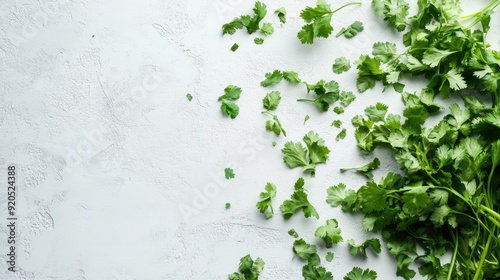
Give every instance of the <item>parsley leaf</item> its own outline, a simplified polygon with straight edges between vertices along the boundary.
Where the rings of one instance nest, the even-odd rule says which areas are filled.
[[[352,92],[348,92],[342,91],[340,95],[340,101],[341,103],[344,107],[348,107],[356,98],[356,97]]]
[[[266,36],[270,35],[274,32],[274,28],[271,23],[267,23],[269,22],[265,23],[264,23],[260,29],[261,32]]]
[[[238,105],[232,102],[230,102],[222,101],[221,110],[224,115],[229,116],[233,119],[239,114],[239,109]]]
[[[331,262],[333,259],[334,258],[334,254],[331,252],[327,252],[327,253],[325,257],[325,258],[327,262]]]
[[[260,212],[261,213],[265,215],[268,219],[272,217],[274,215],[274,211],[272,205],[272,199],[276,197],[276,194],[277,190],[275,185],[271,183],[268,182],[265,187],[265,191],[260,193],[260,198],[261,200],[256,205]]]
[[[295,192],[292,194],[290,199],[284,201],[280,208],[284,219],[287,220],[297,212],[301,209],[307,219],[312,216],[319,220],[319,215],[313,205],[310,204],[307,197],[307,194],[303,188],[304,182],[303,178],[299,178],[295,185]]]
[[[396,50],[396,45],[395,43],[383,42],[378,42],[373,45],[373,49],[372,54],[380,60],[381,62],[386,63],[396,54],[397,48]]]
[[[283,71],[283,78],[289,82],[296,84],[300,83],[301,81],[298,76],[298,73],[294,71]]]
[[[359,21],[356,21],[347,27],[343,27],[336,35],[336,37],[340,37],[342,35],[347,38],[351,38],[355,36],[359,33],[363,31],[364,29],[363,23]]]
[[[228,85],[224,90],[225,94],[219,97],[218,99],[219,101],[226,100],[234,101],[239,99],[242,91],[241,88],[238,87],[233,85]]]
[[[347,58],[343,57],[338,57],[340,58],[336,58],[334,64],[333,63],[332,69],[334,73],[339,74],[348,71],[351,67],[350,62]]]
[[[310,262],[303,267],[302,274],[304,278],[304,280],[333,280],[333,276],[331,272],[326,271],[324,267],[312,265]]]
[[[326,225],[318,227],[315,232],[315,236],[322,239],[325,243],[325,247],[330,249],[333,245],[343,241],[340,228],[338,227],[338,223],[336,219],[330,219],[326,221]]]
[[[293,251],[297,256],[303,260],[307,261],[309,265],[315,266],[319,264],[320,263],[320,259],[318,254],[317,253],[317,248],[315,245],[311,245],[307,243],[303,239],[299,239],[293,242]]]
[[[259,30],[259,25],[262,20],[267,14],[267,10],[266,5],[258,1],[256,1],[253,10],[254,12],[254,16],[247,15],[243,15],[238,18],[235,18],[232,22],[227,23],[222,26],[223,34],[230,34],[230,35],[234,34],[237,29],[241,29],[245,26],[249,35]]]

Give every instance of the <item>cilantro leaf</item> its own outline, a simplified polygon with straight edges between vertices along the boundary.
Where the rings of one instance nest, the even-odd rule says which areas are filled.
[[[297,187],[297,184],[295,187],[295,192],[292,194],[290,199],[284,201],[280,208],[284,219],[287,220],[297,212],[301,209],[307,219],[312,216],[319,220],[319,215],[313,205],[310,204],[307,197],[307,194],[303,188],[303,186]],[[302,183],[304,181],[301,177],[296,184],[302,179]]]
[[[364,269],[358,267],[354,267],[351,271],[345,275],[344,280],[375,280],[377,277],[377,273],[374,271],[369,269],[363,270]]]
[[[402,0],[372,0],[372,6],[376,15],[380,16],[384,15],[384,20],[388,21],[391,26],[395,28],[400,32],[404,30],[407,24],[406,21],[406,17],[408,16],[409,4]]]
[[[304,119],[304,123],[302,124],[306,125],[305,124],[310,118],[309,114],[308,116],[307,114]]]
[[[354,170],[360,173],[370,180],[373,179],[373,175],[371,171],[379,167],[380,166],[380,162],[378,158],[374,158],[374,160],[363,166],[356,168],[340,168],[341,172],[344,172],[348,170]]]
[[[312,265],[310,262],[303,267],[302,274],[304,278],[304,280],[333,280],[333,276],[331,272],[326,271],[324,267]]]
[[[279,104],[281,99],[281,93],[278,91],[273,91],[266,94],[266,95],[263,100],[263,105],[265,109],[270,110],[275,110]]]
[[[257,37],[255,38],[254,39],[254,43],[258,45],[262,45],[264,43],[264,39]]]
[[[346,137],[347,131],[344,127],[337,135],[336,138],[337,141],[344,139]]]
[[[297,232],[293,229],[290,229],[288,232],[289,235],[295,238],[298,238],[299,236]]]
[[[331,5],[326,3],[324,0],[318,0],[316,6],[314,7],[307,6],[303,11],[302,9],[300,16],[307,24],[303,26],[301,30],[297,35],[302,44],[311,44],[314,42],[314,38],[328,38],[334,30],[331,24],[332,15],[336,12],[348,6],[353,5],[357,5],[362,4],[358,2],[354,2],[344,5],[333,11],[331,9]]]
[[[333,112],[334,112],[339,115],[345,112],[344,108],[340,107],[341,106],[336,106],[335,108],[334,106]]]
[[[267,23],[264,23],[260,29],[261,32],[266,36],[270,35],[274,32],[274,28],[271,23],[265,22]]]
[[[239,114],[239,106],[236,104],[232,102],[230,102],[222,101],[221,110],[224,115],[229,116],[233,119]]]
[[[337,127],[335,128],[340,128],[342,124],[343,123],[339,120],[334,120],[331,125],[332,126]]]
[[[318,134],[311,131],[303,137],[303,141],[306,143],[307,151],[300,142],[296,143],[290,142],[285,143],[285,147],[281,150],[284,155],[284,162],[291,168],[302,166],[304,172],[310,172],[314,176],[315,172],[315,168],[316,164],[321,163],[326,163],[330,151],[325,145],[324,140],[320,138]]]
[[[219,97],[218,100],[219,101],[225,100],[234,101],[239,99],[242,91],[241,88],[238,87],[233,85],[228,85],[224,90],[225,94]]]
[[[340,74],[347,71],[351,68],[350,62],[348,59],[343,56],[343,57],[336,58],[334,63],[332,67],[333,72],[337,74]]]
[[[340,97],[339,84],[335,81],[326,82],[323,80],[321,80],[315,84],[310,84],[306,83],[308,93],[313,90],[316,95],[316,99],[299,99],[296,101],[303,102],[310,102],[315,104],[320,110],[324,112],[328,111],[330,105],[337,101]]]
[[[289,82],[296,84],[300,83],[301,81],[298,76],[298,73],[294,71],[283,71],[283,78]]]
[[[186,99],[187,97],[188,101],[190,101],[194,98],[193,97],[189,92],[187,95],[186,93]]]
[[[282,125],[277,116],[272,114],[270,114],[272,117],[272,119],[267,120],[265,124],[266,130],[274,132],[278,137],[281,133],[286,137],[286,132],[282,126]],[[268,113],[269,114],[268,112],[264,112],[264,113]]]
[[[230,35],[234,34],[237,29],[241,29],[245,26],[249,35],[255,32],[260,29],[259,26],[260,23],[267,13],[267,9],[265,4],[261,3],[260,1],[256,1],[253,9],[254,12],[254,16],[247,15],[243,15],[238,18],[236,18],[230,22],[225,24],[222,26],[223,34],[230,34]]]
[[[322,239],[325,243],[325,247],[330,249],[333,245],[343,241],[340,228],[338,227],[338,223],[336,219],[330,219],[326,221],[326,225],[318,227],[315,232],[315,236]]]
[[[350,248],[349,250],[351,255],[355,256],[359,254],[363,255],[365,258],[367,257],[366,252],[367,247],[371,247],[377,254],[381,252],[381,248],[380,241],[378,238],[371,238],[373,239],[369,239],[358,245],[357,245],[353,239],[349,239],[348,242]]]
[[[340,95],[340,101],[341,103],[344,107],[348,107],[356,98],[356,97],[352,92],[348,92],[342,91]]]
[[[275,71],[264,74],[266,79],[261,82],[261,86],[266,87],[268,87],[277,84],[281,81],[283,77],[283,73],[281,71],[277,70],[275,70]]]
[[[356,192],[350,189],[346,191],[346,185],[342,183],[337,184],[339,185],[329,187],[327,190],[327,197],[326,202],[330,204],[333,207],[342,206],[342,210],[346,211],[347,210],[353,210],[357,197]]]
[[[236,177],[235,176],[233,169],[229,168],[225,168],[224,170],[225,174],[225,178],[227,179],[231,179]]]
[[[231,204],[230,203],[226,203],[225,205],[225,209],[230,209],[231,208]]]
[[[278,17],[281,23],[286,23],[286,9],[283,7],[279,8],[275,11],[275,13]]]
[[[341,37],[339,36],[344,35],[345,38],[351,38],[355,36],[359,33],[363,31],[364,29],[363,23],[359,21],[356,21],[347,27],[343,27],[336,35],[336,37]]]
[[[326,256],[325,257],[326,261],[331,262],[333,260],[334,256],[335,255],[331,252],[327,252]]]
[[[240,259],[239,269],[239,273],[236,272],[228,275],[230,280],[257,280],[260,274],[264,268],[265,263],[261,258],[257,258],[254,262],[250,255],[247,255]]]
[[[380,60],[381,62],[386,63],[396,54],[396,44],[387,42],[378,42],[373,45],[373,50],[372,54]]]
[[[276,197],[276,194],[277,190],[275,185],[271,183],[268,182],[265,187],[265,191],[260,193],[260,198],[261,200],[256,205],[260,212],[261,213],[265,215],[268,219],[272,217],[274,215],[274,211],[272,205],[272,199]]]
[[[385,114],[386,116],[388,110],[388,106],[379,102],[375,105],[368,106],[365,110],[365,113],[368,118],[372,121],[374,122],[383,121],[385,120]]]
[[[320,259],[318,254],[317,253],[317,248],[315,245],[311,245],[307,243],[303,239],[299,239],[294,241],[293,246],[293,252],[301,259],[308,262],[309,265],[315,266],[319,264],[320,263]]]

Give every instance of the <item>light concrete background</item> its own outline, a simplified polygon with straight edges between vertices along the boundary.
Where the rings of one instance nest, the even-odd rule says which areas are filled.
[[[264,1],[268,6],[267,20],[277,29],[260,47],[253,43],[254,36],[240,30],[233,36],[221,36],[221,25],[237,16],[251,12],[254,1],[232,0],[167,1],[155,0],[82,0],[16,1],[0,0],[0,167],[15,164],[18,170],[18,273],[9,273],[5,261],[0,262],[0,279],[80,280],[181,279],[224,279],[238,268],[239,259],[246,254],[263,258],[266,263],[261,279],[301,279],[302,262],[293,256],[292,239],[286,232],[293,227],[309,243],[320,243],[314,236],[314,230],[328,218],[337,218],[345,240],[352,238],[359,242],[377,235],[362,232],[360,216],[346,214],[325,204],[326,188],[342,181],[355,190],[364,184],[364,178],[354,173],[340,173],[338,168],[359,166],[378,156],[383,164],[375,173],[377,180],[387,172],[399,170],[387,151],[379,150],[368,156],[361,155],[356,146],[350,119],[369,105],[379,101],[390,105],[390,111],[398,113],[402,105],[398,95],[392,91],[381,93],[381,85],[364,94],[357,94],[354,71],[335,76],[330,69],[335,58],[345,56],[353,61],[361,54],[369,53],[374,42],[386,40],[400,42],[400,36],[389,30],[383,21],[374,17],[368,0],[360,7],[351,7],[337,13],[332,22],[337,31],[356,20],[364,21],[365,31],[351,40],[341,38],[317,39],[313,45],[301,45],[295,35],[303,24],[299,11],[315,1]],[[328,164],[318,166],[316,178],[305,177],[310,199],[320,213],[320,219],[305,219],[300,212],[287,222],[279,215],[279,204],[293,192],[293,183],[303,175],[299,169],[289,170],[282,161],[281,149],[286,141],[298,141],[310,130],[318,131],[332,151]],[[294,101],[306,95],[305,87],[283,83],[268,90],[259,86],[264,74],[275,69],[297,71],[304,80],[311,82],[336,79],[344,90],[354,91],[359,97],[343,114],[321,113],[313,106]],[[346,242],[334,247],[335,259],[330,263],[324,261],[325,249],[319,249],[323,265],[339,280],[354,266],[376,270],[380,279],[395,279],[396,266],[385,247],[378,257],[369,251],[367,260],[350,257]],[[263,129],[266,117],[262,115],[262,99],[269,90],[281,90],[283,99],[277,111],[289,137],[277,137]],[[217,98],[230,83],[241,87],[240,114],[234,121],[222,116]],[[274,203],[277,216],[267,221],[254,207],[267,181],[278,185],[278,195]],[[339,130],[329,126],[334,119],[341,119],[348,133],[343,141],[334,141]],[[0,225],[6,225],[6,190],[0,194]],[[288,10],[287,24],[280,24],[273,11],[282,6]],[[236,179],[224,180],[223,171],[227,166],[235,169]],[[487,1],[467,1],[463,6],[472,11]],[[2,259],[7,247],[6,238],[0,238]],[[228,49],[236,42],[241,47],[234,53]],[[0,236],[7,236],[7,228],[1,226]],[[347,1],[331,1],[336,8]],[[6,171],[1,171],[1,182],[6,182]],[[497,32],[490,41],[499,45]],[[303,121],[306,114],[312,117],[304,126]],[[190,103],[185,96],[188,92],[194,97]],[[229,211],[224,208],[226,202],[233,204]],[[499,26],[498,15],[491,26]]]

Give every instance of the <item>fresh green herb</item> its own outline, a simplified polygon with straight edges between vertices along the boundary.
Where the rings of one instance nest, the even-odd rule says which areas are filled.
[[[337,114],[341,114],[345,112],[344,108],[339,106],[335,106],[337,107],[334,107],[333,112],[335,112]]]
[[[395,28],[399,31],[403,31],[407,25],[406,21],[407,15],[408,17],[409,4],[402,0],[372,0],[372,5],[376,15],[379,16],[385,16],[384,20],[388,21],[391,26]]]
[[[239,273],[237,272],[228,275],[230,280],[257,280],[260,274],[264,268],[265,263],[261,258],[257,258],[254,262],[250,255],[247,255],[240,259],[239,269]]]
[[[233,169],[229,168],[225,168],[224,170],[225,174],[225,178],[229,180],[230,179],[235,178],[235,175]]]
[[[314,91],[316,98],[314,99],[299,99],[296,101],[305,102],[310,102],[315,104],[320,110],[324,112],[328,111],[330,105],[339,100],[340,94],[339,88],[339,84],[335,81],[326,82],[323,80],[321,80],[315,84],[311,84],[305,83],[307,88],[307,93]]]
[[[310,118],[309,114],[308,116],[307,114],[304,119],[304,123],[302,124],[306,125],[305,124]]]
[[[266,87],[267,87],[278,84],[283,78],[283,74],[281,71],[277,70],[275,70],[275,71],[264,74],[266,79],[261,82],[261,86]]]
[[[275,185],[271,183],[268,182],[265,187],[265,191],[260,193],[260,198],[261,200],[256,205],[260,212],[261,213],[265,215],[268,219],[272,217],[274,215],[274,211],[272,205],[272,199],[276,197],[276,194],[277,190]]]
[[[348,92],[342,91],[340,95],[340,101],[341,103],[344,107],[348,107],[356,98],[356,97],[352,92]]]
[[[346,185],[340,182],[338,185],[328,188],[327,193],[327,197],[326,202],[330,204],[332,207],[342,206],[342,211],[355,210],[357,196],[355,191],[350,189],[346,191]]]
[[[253,9],[254,15],[252,16],[248,15],[244,15],[237,18],[230,22],[225,24],[222,26],[223,34],[230,34],[230,35],[234,34],[237,29],[241,29],[244,27],[246,27],[248,34],[252,34],[260,29],[259,25],[262,20],[267,14],[267,10],[266,5],[258,1],[257,0]]]
[[[304,278],[304,280],[333,280],[333,276],[331,272],[326,271],[324,267],[312,265],[310,262],[304,266],[302,272],[302,274]]]
[[[283,128],[281,123],[276,115],[269,112],[276,109],[281,99],[281,95],[279,91],[272,91],[265,96],[263,100],[263,105],[266,110],[261,113],[266,114],[272,117],[272,118],[266,121],[265,125],[266,129],[273,132],[278,136],[282,133],[286,138],[286,132]]]
[[[275,147],[277,144],[277,142],[275,141],[272,142],[273,147]]]
[[[337,127],[335,128],[340,128],[342,124],[343,123],[339,120],[334,120],[331,125],[332,126]]]
[[[274,28],[271,23],[267,23],[269,22],[263,24],[260,30],[261,31],[263,35],[267,36],[272,34],[274,32]]]
[[[262,45],[264,43],[264,39],[262,38],[257,37],[255,38],[254,39],[254,43],[258,45]]]
[[[358,267],[354,267],[351,272],[347,273],[345,277],[342,279],[347,280],[373,280],[377,279],[377,273],[374,271],[369,269],[363,270],[364,269]]]
[[[336,58],[334,63],[332,67],[333,72],[337,74],[340,74],[347,71],[351,68],[350,62],[347,58],[343,57],[338,57],[340,58]]]
[[[188,100],[189,101],[190,101],[194,98],[193,97],[189,92],[188,94],[187,92],[186,97]]]
[[[302,239],[299,239],[294,241],[293,246],[293,252],[301,259],[305,261],[306,261],[313,266],[317,266],[320,262],[320,258],[318,254],[317,253],[317,248],[315,245],[311,245],[306,242]]]
[[[336,139],[338,141],[344,139],[346,136],[347,130],[344,128],[337,134]]]
[[[303,172],[310,172],[313,177],[315,173],[316,164],[322,163],[326,163],[330,150],[325,145],[324,140],[316,133],[311,131],[303,137],[303,140],[306,144],[307,149],[299,142],[296,143],[290,142],[285,143],[285,147],[281,150],[284,155],[284,162],[291,168],[299,167],[299,166],[303,167]]]
[[[345,38],[351,38],[355,36],[359,33],[363,31],[364,29],[363,23],[359,21],[356,21],[350,25],[349,26],[344,28],[344,26],[336,35],[336,37],[341,37],[339,36],[344,35]]]
[[[325,258],[327,262],[331,262],[333,259],[334,258],[334,254],[331,252],[327,252],[327,253],[325,257]]]
[[[231,204],[230,203],[226,203],[225,205],[225,209],[230,209],[231,208]]]
[[[312,216],[319,219],[319,215],[313,205],[310,204],[307,197],[307,194],[303,188],[304,184],[304,178],[299,178],[294,186],[295,192],[291,196],[290,200],[285,200],[280,207],[280,209],[285,220],[289,219],[292,216],[301,209],[307,219]]]
[[[354,170],[360,173],[370,180],[374,179],[373,178],[373,173],[371,172],[380,166],[380,162],[378,158],[374,158],[374,160],[363,166],[358,168],[340,168],[341,172],[344,172],[350,170]]]
[[[300,15],[307,24],[303,26],[301,30],[297,35],[302,44],[312,44],[315,38],[328,38],[334,30],[331,24],[332,15],[338,11],[348,6],[353,5],[360,5],[362,2],[352,2],[344,5],[332,11],[331,9],[331,5],[327,4],[325,0],[318,0],[316,6],[317,7],[307,7],[303,10],[302,10]]]
[[[295,238],[298,238],[299,236],[297,232],[293,229],[290,229],[288,232],[289,235]]]
[[[349,250],[351,255],[355,256],[360,254],[364,256],[365,258],[367,257],[366,252],[366,248],[371,247],[378,255],[381,251],[381,247],[379,238],[373,238],[367,240],[361,244],[357,245],[353,239],[349,239],[348,242],[350,248]]]
[[[239,113],[239,108],[237,104],[230,101],[235,101],[239,99],[242,91],[241,88],[240,88],[236,86],[230,85],[224,89],[225,94],[219,97],[217,100],[222,101],[221,110],[224,115],[229,116],[234,119]]]
[[[263,105],[265,109],[270,110],[275,110],[279,104],[281,99],[281,93],[278,91],[272,91],[265,96],[263,100]]]
[[[283,78],[289,82],[296,84],[300,83],[301,81],[298,76],[298,73],[294,71],[283,71]]]
[[[286,23],[286,9],[283,7],[279,8],[275,11],[275,13],[278,17],[281,23]]]
[[[240,46],[236,43],[234,43],[231,48],[231,51],[235,52],[239,47]]]
[[[325,247],[330,249],[333,245],[343,241],[343,237],[341,235],[341,231],[339,227],[338,228],[338,223],[336,219],[330,219],[326,221],[326,225],[318,227],[315,232],[315,236],[322,239],[325,243]]]

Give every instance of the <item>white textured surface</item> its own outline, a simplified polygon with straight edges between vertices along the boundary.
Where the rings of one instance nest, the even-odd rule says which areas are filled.
[[[390,105],[394,113],[402,105],[392,90],[380,95],[380,87],[361,96],[339,118],[333,112],[320,113],[312,106],[294,101],[306,94],[304,87],[283,83],[273,88],[282,91],[283,99],[277,111],[288,133],[287,139],[265,131],[261,99],[269,90],[258,86],[264,74],[275,69],[298,71],[305,81],[337,79],[342,89],[355,91],[355,71],[335,76],[330,67],[335,58],[344,55],[352,60],[369,51],[373,43],[380,40],[400,41],[399,35],[387,30],[383,22],[372,15],[368,1],[361,7],[347,8],[334,16],[333,24],[337,30],[357,19],[365,22],[365,31],[353,39],[318,39],[313,46],[302,46],[295,35],[303,23],[298,16],[301,9],[314,1],[268,1],[268,14],[265,20],[273,23],[276,29],[261,47],[253,43],[253,36],[239,30],[234,36],[221,36],[221,25],[234,17],[251,11],[254,1],[232,0],[169,1],[153,0],[100,1],[94,0],[0,1],[0,126],[3,136],[0,140],[0,167],[14,162],[19,170],[18,273],[7,273],[5,261],[0,262],[0,279],[98,280],[103,279],[226,279],[226,275],[237,270],[239,259],[246,254],[263,258],[267,262],[261,279],[301,279],[302,262],[292,256],[292,239],[286,232],[292,227],[310,243],[318,243],[312,233],[328,218],[338,218],[345,239],[363,240],[373,235],[362,232],[359,216],[348,215],[325,204],[326,187],[342,182],[355,189],[364,183],[363,177],[350,173],[341,174],[338,168],[363,165],[374,157],[362,157],[356,147],[350,120],[366,106],[380,101]],[[285,141],[297,141],[310,130],[319,132],[333,152],[327,165],[318,166],[316,179],[306,178],[311,202],[317,207],[321,220],[305,219],[300,213],[285,223],[279,214],[268,221],[256,211],[255,204],[267,180],[279,186],[275,209],[291,195],[293,183],[302,175],[299,169],[290,170],[283,164],[280,150]],[[395,279],[395,266],[385,248],[379,257],[369,252],[368,261],[350,257],[345,242],[335,247],[335,260],[322,263],[339,280],[356,265],[376,269],[381,279]],[[230,83],[243,88],[240,115],[234,120],[222,117],[217,98]],[[375,173],[377,180],[389,170],[398,168],[383,151],[376,151],[383,164]],[[334,139],[339,130],[329,126],[337,117],[348,130],[348,137],[339,143]],[[282,6],[288,8],[287,24],[281,25],[272,11]],[[6,196],[3,190],[0,196],[0,222],[4,224]],[[224,167],[235,168],[236,178],[228,181],[223,178]],[[234,54],[228,49],[236,42],[241,46]],[[0,237],[3,256],[7,241]],[[190,91],[194,101],[188,102],[184,96]],[[233,204],[230,210],[223,209],[226,202]],[[306,113],[312,118],[303,126]],[[2,226],[0,236],[6,236],[6,228]],[[347,1],[335,1],[334,8]],[[279,143],[275,148],[270,143],[275,140]],[[6,183],[3,170],[0,177]]]

